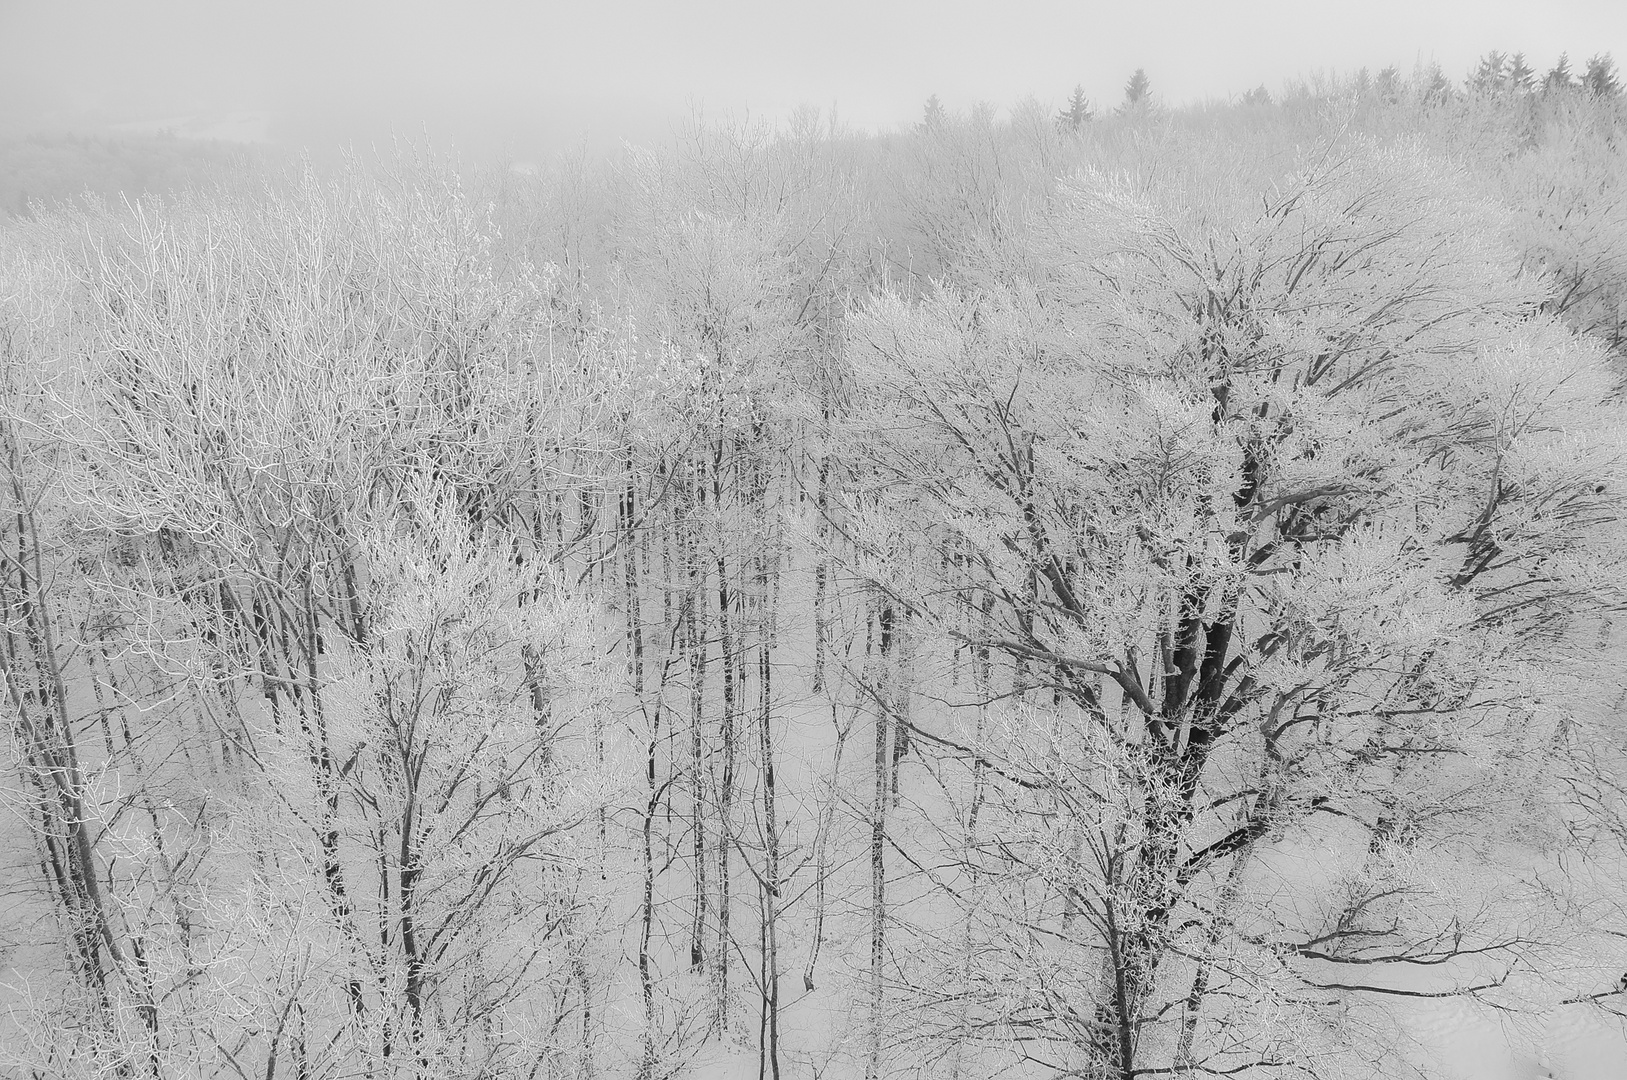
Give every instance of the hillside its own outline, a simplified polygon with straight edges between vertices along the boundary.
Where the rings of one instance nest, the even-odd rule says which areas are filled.
[[[1518,79],[1501,59],[1463,86],[1389,71],[1179,110],[1132,92],[1121,108],[927,109],[909,130],[857,135],[808,112],[781,129],[694,125],[661,146],[464,175],[430,155],[250,174],[228,149],[168,140],[20,142],[0,185],[197,191],[151,203],[39,206],[0,225],[0,598],[7,721],[0,854],[0,1075],[22,1077],[1272,1077],[1619,1076],[1627,989],[1627,743],[1618,615],[1627,599],[1627,172],[1616,88]]]

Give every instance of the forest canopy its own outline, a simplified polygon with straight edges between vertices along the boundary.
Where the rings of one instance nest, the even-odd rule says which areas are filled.
[[[115,202],[34,202],[0,227],[0,656],[6,728],[0,856],[0,1076],[33,1077],[1249,1077],[1442,1076],[1418,1017],[1449,1007],[1532,1054],[1556,1018],[1620,1038],[1627,1015],[1627,737],[1618,614],[1627,598],[1627,159],[1627,109],[1609,56],[1539,74],[1522,55],[1489,54],[1466,81],[1390,69],[1176,110],[1138,68],[1115,109],[1085,99],[956,114],[933,98],[908,131],[860,136],[806,111],[781,129],[695,124],[664,146],[519,170],[468,170],[414,151]]]

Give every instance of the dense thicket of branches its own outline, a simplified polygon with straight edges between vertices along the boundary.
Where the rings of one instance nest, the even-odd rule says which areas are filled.
[[[1345,1076],[1437,1067],[1406,1047],[1405,1005],[1446,1000],[1536,1026],[1559,1010],[1620,1017],[1627,774],[1615,616],[1627,594],[1627,436],[1618,388],[1627,296],[1620,102],[1610,93],[1537,81],[1499,57],[1460,91],[1394,72],[1201,110],[1040,108],[946,114],[891,138],[857,138],[803,115],[786,130],[694,129],[663,150],[463,180],[439,164],[400,160],[119,209],[35,209],[0,245],[0,590],[6,741],[0,1075],[176,1077]]]

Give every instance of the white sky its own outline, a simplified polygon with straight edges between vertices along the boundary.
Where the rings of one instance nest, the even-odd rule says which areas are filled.
[[[1436,61],[1457,78],[1487,49],[1524,50],[1540,70],[1567,49],[1574,63],[1608,50],[1627,64],[1627,0],[1122,0],[1012,0],[1008,2],[868,0],[549,0],[527,3],[516,0],[329,0],[190,0],[0,0],[0,130],[15,131],[260,110],[276,115],[272,133],[287,141],[374,138],[394,127],[450,135],[472,149],[507,142],[520,149],[649,137],[691,110],[778,119],[801,103],[831,108],[855,126],[885,127],[915,119],[929,93],[956,109],[984,100],[1004,107],[1031,93],[1058,105],[1076,82],[1098,103],[1115,104],[1132,69],[1146,67],[1156,93],[1170,103],[1231,94],[1319,71]]]

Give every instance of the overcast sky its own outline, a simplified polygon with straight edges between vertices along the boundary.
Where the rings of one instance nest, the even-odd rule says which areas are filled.
[[[394,128],[453,137],[472,150],[489,151],[504,143],[522,155],[588,138],[597,145],[650,138],[692,110],[778,120],[801,103],[831,109],[852,125],[884,128],[912,120],[933,92],[954,109],[985,100],[1004,107],[1030,94],[1058,104],[1078,82],[1095,101],[1113,105],[1134,68],[1145,67],[1158,94],[1169,104],[1229,95],[1316,72],[1435,61],[1457,78],[1487,49],[1524,50],[1540,70],[1567,49],[1574,63],[1606,50],[1627,61],[1627,0],[1011,0],[1007,2],[864,0],[543,0],[459,0],[444,3],[277,0],[207,2],[0,0],[0,132],[190,123],[196,128],[289,142],[375,139]]]

